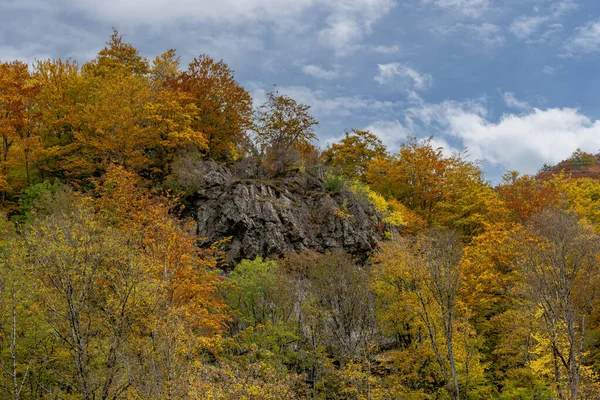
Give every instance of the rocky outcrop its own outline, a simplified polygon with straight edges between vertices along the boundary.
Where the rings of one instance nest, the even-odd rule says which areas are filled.
[[[228,249],[228,260],[232,265],[242,259],[251,259],[259,255],[265,257],[280,256],[291,250],[313,249],[320,252],[330,249],[342,249],[364,260],[375,247],[383,232],[381,217],[366,199],[360,199],[347,190],[326,191],[324,179],[317,173],[297,173],[293,176],[277,179],[270,178],[256,159],[246,159],[228,166],[209,160],[197,163],[191,173],[196,184],[195,193],[190,200],[197,220],[198,234],[204,246],[227,237],[231,237]]]

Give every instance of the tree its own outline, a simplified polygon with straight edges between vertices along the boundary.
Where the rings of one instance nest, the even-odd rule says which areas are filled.
[[[292,294],[292,283],[288,281],[287,276],[275,261],[267,260],[257,257],[254,261],[242,260],[231,273],[231,280],[237,287],[229,295],[229,302],[233,308],[240,312],[243,320],[239,322],[242,327],[249,325],[254,327],[268,323],[288,322],[294,316],[294,303]]]
[[[145,301],[141,291],[149,278],[142,272],[148,268],[148,260],[138,253],[130,239],[98,221],[89,206],[73,205],[70,211],[39,218],[28,230],[26,239],[36,280],[41,283],[37,293],[44,298],[43,316],[46,322],[60,339],[69,357],[72,368],[52,371],[56,379],[69,391],[76,391],[84,399],[118,399],[130,387],[130,381],[124,361],[123,353],[128,343],[132,343],[132,335]]]
[[[433,147],[431,138],[423,140],[412,138],[402,145],[398,154],[387,158],[376,158],[369,163],[365,176],[367,181],[372,188],[386,197],[396,199],[423,218],[430,224],[446,226],[459,232],[468,238],[482,232],[485,224],[498,219],[497,209],[501,207],[497,198],[483,177],[483,173],[477,162],[468,161],[465,154],[444,155],[442,149]]]
[[[113,66],[100,76],[87,73],[84,65],[83,81],[86,99],[77,109],[73,116],[75,141],[71,145],[66,167],[71,174],[79,173],[79,177],[95,175],[104,170],[109,164],[114,163],[140,172],[150,167],[152,162],[148,149],[153,147],[157,141],[155,129],[147,122],[150,116],[147,106],[151,99],[150,83],[142,76],[132,74],[126,66],[119,68]]]
[[[307,271],[310,284],[310,294],[314,296],[315,304],[323,310],[324,320],[323,319],[326,342],[332,354],[343,363],[354,358],[366,357],[368,348],[375,334],[374,299],[368,287],[368,281],[369,271],[358,266],[348,254],[338,251],[332,251],[319,256],[315,265]]]
[[[268,100],[256,111],[254,129],[261,152],[277,173],[282,173],[300,159],[299,149],[303,146],[309,145],[317,138],[312,128],[319,123],[309,114],[310,106],[297,103],[295,100],[285,95],[280,95],[275,91],[268,93]]]
[[[135,47],[128,43],[124,42],[123,37],[117,30],[113,28],[113,32],[110,39],[104,48],[100,50],[95,61],[86,65],[85,68],[90,69],[99,74],[103,74],[112,69],[126,69],[128,73],[142,76],[148,73],[150,68],[146,59],[139,55],[139,51]]]
[[[201,131],[194,127],[194,118],[198,111],[196,104],[190,99],[189,95],[178,88],[178,83],[182,73],[179,69],[179,59],[174,50],[170,50],[155,58],[153,62],[150,75],[151,84],[153,93],[147,106],[149,123],[155,131],[155,140],[150,150],[153,154],[152,177],[163,177],[171,173],[171,165],[176,154],[183,151],[196,154],[209,152],[209,144],[207,136]]]
[[[380,252],[375,255],[373,260],[378,267],[375,271],[374,288],[380,302],[383,321],[393,325],[404,338],[409,345],[420,340],[421,328],[425,330],[429,344],[442,376],[448,394],[455,399],[461,398],[455,347],[456,343],[455,334],[457,330],[458,298],[461,280],[460,260],[462,255],[462,246],[457,235],[449,231],[438,230],[418,235],[413,241],[403,238],[383,244]],[[464,368],[466,375],[474,367],[471,365]],[[464,363],[476,363],[467,356]],[[467,389],[470,377],[466,377]]]
[[[35,106],[34,98],[40,88],[39,84],[31,75],[28,69],[28,65],[17,61],[0,63],[0,135],[2,139],[1,147],[2,151],[3,173],[6,174],[7,163],[9,159],[9,152],[15,143],[22,153],[23,164],[25,168],[26,184],[31,183],[30,166],[32,159],[35,155],[35,150],[40,146],[36,133],[36,129],[38,122],[39,113]]]
[[[144,298],[152,311],[140,314],[142,324],[135,338],[135,352],[129,354],[128,368],[134,371],[132,388],[141,398],[183,398],[190,389],[191,376],[202,366],[189,360],[200,357],[203,351],[215,352],[220,343],[220,338],[230,322],[227,307],[220,293],[222,281],[217,267],[220,254],[217,243],[214,248],[198,249],[192,221],[175,217],[177,210],[175,199],[151,195],[149,191],[141,186],[142,182],[136,175],[118,166],[112,166],[97,191],[96,205],[100,219],[119,231],[124,238],[132,237],[132,241],[137,244],[136,252],[151,263],[143,273],[150,283],[145,287]]]
[[[39,61],[35,66],[35,79],[41,84],[41,89],[36,98],[40,115],[40,121],[38,132],[41,142],[44,148],[37,166],[42,179],[57,177],[64,178],[65,172],[64,168],[65,158],[69,156],[70,146],[75,139],[74,132],[77,125],[76,111],[86,100],[84,86],[81,78],[79,65],[69,60],[60,60],[53,60]]]
[[[232,71],[222,60],[217,62],[207,55],[200,55],[190,63],[188,69],[181,74],[176,86],[185,96],[182,101],[186,104],[192,104],[196,107],[191,126],[193,131],[202,133],[208,141],[209,154],[216,158],[227,159],[235,158],[237,153],[244,154],[243,146],[247,143],[246,131],[251,127],[252,113],[252,99],[248,92],[236,82]]]
[[[522,223],[528,220],[534,215],[541,212],[546,208],[558,205],[560,198],[560,194],[557,185],[546,181],[539,180],[534,177],[527,175],[521,175],[516,171],[511,171],[504,174],[502,182],[497,188],[499,196],[506,206],[513,220],[517,222]],[[558,176],[555,181],[562,178]]]
[[[574,400],[579,398],[582,373],[584,366],[585,344],[588,333],[588,320],[595,300],[600,293],[600,239],[591,228],[580,224],[576,215],[560,210],[547,210],[535,216],[527,226],[526,239],[516,261],[518,267],[522,269],[526,285],[525,289],[531,303],[539,312],[543,338],[547,341],[552,362],[552,368],[557,393],[560,398]]]
[[[578,148],[576,149],[568,160],[572,164],[573,168],[578,169],[582,169],[597,164],[598,160],[596,158],[593,154],[587,153]]]
[[[367,164],[375,158],[385,158],[387,155],[386,148],[377,136],[367,130],[358,130],[354,129],[346,132],[345,137],[338,143],[333,144],[323,152],[323,158],[325,163],[331,166],[340,174],[352,179],[364,179],[364,175],[367,169]]]
[[[9,222],[2,216],[0,223],[0,357],[0,389],[7,397],[15,400],[29,398],[38,398],[42,396],[39,387],[44,384],[40,366],[43,362],[44,357],[43,348],[53,345],[51,336],[46,329],[40,316],[40,307],[35,301],[37,288],[33,279],[30,266],[22,262],[26,255],[24,245]]]

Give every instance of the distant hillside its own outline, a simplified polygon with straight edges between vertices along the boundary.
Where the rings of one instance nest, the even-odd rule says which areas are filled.
[[[600,153],[594,155],[594,154],[584,152],[578,149],[567,159],[553,166],[544,165],[537,175],[538,178],[543,179],[547,179],[556,174],[561,173],[561,172],[574,178],[600,178]]]

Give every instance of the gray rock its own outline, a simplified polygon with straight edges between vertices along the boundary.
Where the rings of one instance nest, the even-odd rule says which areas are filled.
[[[321,252],[332,249],[342,249],[364,261],[383,235],[381,217],[372,205],[358,200],[349,190],[331,194],[325,190],[323,180],[311,173],[298,172],[294,176],[276,179],[270,179],[258,160],[246,159],[228,166],[207,159],[197,169],[199,188],[192,200],[192,207],[196,210],[197,230],[201,244],[205,246],[225,238],[232,238],[227,249],[228,261],[233,265],[243,259],[252,259],[258,256],[268,257],[281,256],[287,252],[311,249]]]

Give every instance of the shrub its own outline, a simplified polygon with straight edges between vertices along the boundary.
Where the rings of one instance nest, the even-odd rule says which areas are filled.
[[[342,176],[332,174],[328,174],[325,178],[324,186],[327,192],[340,193],[347,188],[347,183],[346,179]]]

